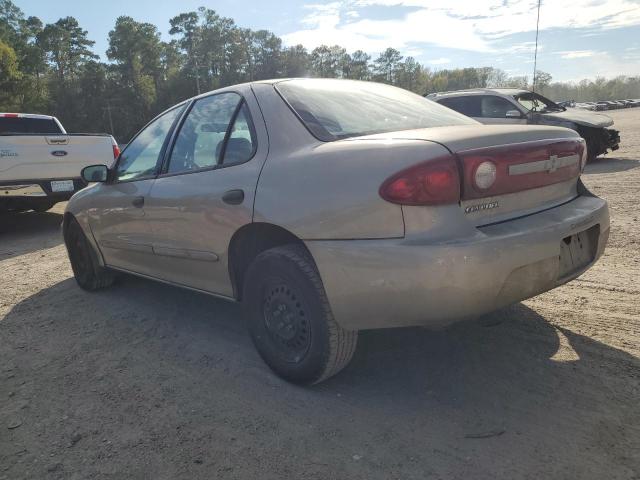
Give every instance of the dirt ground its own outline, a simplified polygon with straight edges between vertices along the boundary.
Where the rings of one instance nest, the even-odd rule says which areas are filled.
[[[84,293],[75,285],[59,232],[63,204],[44,214],[30,213],[0,217],[0,479],[42,478],[95,479],[276,479],[640,479],[640,108],[611,113],[622,132],[622,148],[613,155],[589,165],[584,178],[590,189],[610,202],[612,224],[609,248],[599,263],[582,277],[561,288],[489,316],[436,332],[419,329],[362,332],[354,362],[342,374],[314,388],[296,388],[276,378],[259,358],[246,334],[238,306],[210,297],[127,276],[114,288],[95,294]]]

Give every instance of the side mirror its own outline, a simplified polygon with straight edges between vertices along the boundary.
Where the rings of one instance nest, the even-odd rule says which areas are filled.
[[[510,110],[506,112],[505,117],[506,118],[519,119],[523,117],[520,111],[516,110]]]
[[[81,177],[87,182],[91,183],[100,182],[106,182],[108,178],[108,169],[106,165],[91,165],[93,166],[88,166],[82,169],[81,173]]]

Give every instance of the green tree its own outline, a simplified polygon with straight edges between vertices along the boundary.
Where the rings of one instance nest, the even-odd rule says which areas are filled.
[[[334,56],[332,54],[330,47],[322,45],[313,49],[310,55],[310,61],[312,70],[315,76],[323,78],[335,78],[337,75],[337,67]]]
[[[108,58],[115,62],[115,72],[114,81],[116,86],[113,97],[105,100],[112,101],[115,108],[119,112],[118,133],[127,139],[135,130],[153,115],[162,109],[157,103],[157,93],[159,89],[159,85],[163,80],[163,74],[161,70],[161,56],[163,48],[157,28],[149,23],[137,22],[132,17],[122,16],[116,20],[116,24],[113,30],[109,32],[109,47],[107,51]]]
[[[552,79],[552,75],[544,71],[536,70],[535,74],[536,73],[534,81],[534,85],[533,85],[536,90],[541,90],[545,88],[551,84]]]
[[[351,79],[364,80],[369,80],[371,77],[371,69],[370,64],[371,56],[361,50],[357,50],[351,54],[350,59],[349,71],[347,77]]]
[[[99,58],[90,49],[96,43],[87,38],[87,31],[82,29],[74,17],[65,17],[52,24],[46,25],[38,35],[39,43],[46,56],[47,60],[52,67],[60,82],[64,83],[68,78],[78,73],[83,64],[90,60]]]
[[[400,87],[413,91],[419,91],[421,82],[422,72],[422,66],[412,57],[407,57],[404,61],[398,65],[396,73],[396,80],[395,84]]]
[[[296,45],[285,49],[282,51],[282,68],[281,72],[284,77],[304,77],[310,75],[310,67],[311,69],[309,54],[303,45]]]
[[[403,57],[398,50],[392,48],[388,48],[374,61],[375,65],[374,70],[378,79],[387,83],[394,83],[398,69]]]
[[[19,70],[16,53],[11,47],[4,42],[0,40],[0,110],[12,110],[15,106],[15,100],[16,90],[18,83],[22,76]]]
[[[49,78],[49,89],[53,96],[49,101],[53,104],[52,109],[56,116],[60,117],[62,121],[70,122],[77,117],[80,111],[79,93],[77,85],[78,76],[82,68],[88,61],[98,58],[91,50],[94,42],[88,39],[86,30],[82,29],[74,17],[65,17],[52,24],[48,24],[37,33],[37,43],[42,52],[52,74]],[[39,75],[36,71],[37,79]]]

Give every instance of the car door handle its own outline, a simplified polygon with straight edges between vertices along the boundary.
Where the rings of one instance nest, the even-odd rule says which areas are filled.
[[[133,206],[137,208],[142,208],[144,205],[144,197],[141,196],[133,198],[132,203]]]
[[[230,190],[224,193],[222,199],[225,203],[233,205],[237,205],[242,203],[244,199],[244,191],[239,189],[233,189],[235,190]]]

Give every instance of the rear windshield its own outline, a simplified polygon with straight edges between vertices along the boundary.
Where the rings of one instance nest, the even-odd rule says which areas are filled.
[[[313,135],[320,140],[328,141],[357,136],[395,131],[445,126],[477,124],[477,122],[423,97],[399,88],[371,82],[319,79],[302,79],[280,82],[275,87]]]
[[[8,117],[0,117],[0,134],[15,133],[49,134],[58,134],[62,132],[57,123],[52,119],[30,118]]]

